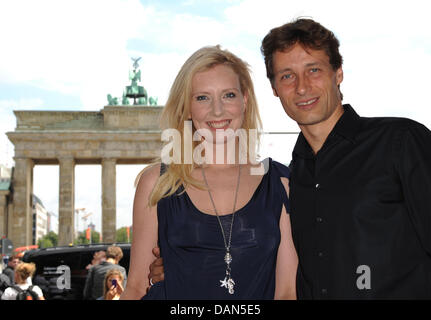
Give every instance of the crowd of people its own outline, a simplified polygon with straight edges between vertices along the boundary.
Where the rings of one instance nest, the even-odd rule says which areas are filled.
[[[107,248],[106,252],[100,251],[95,253],[93,259],[92,266],[88,268],[88,272],[85,284],[83,296],[85,300],[118,300],[126,285],[127,281],[127,271],[119,263],[123,256],[122,248],[115,246],[111,246]]]
[[[0,275],[0,292],[1,300],[45,300],[42,289],[38,286],[32,284],[32,278],[36,270],[36,265],[33,263],[28,263],[22,262],[21,258],[17,255],[13,255],[8,259],[6,268],[2,272]]]
[[[115,246],[109,246],[106,251],[101,250],[94,253],[92,261],[86,266],[87,274],[83,295],[85,300],[119,300],[120,296],[123,292],[127,282],[127,271],[119,263],[123,256],[122,248]],[[39,286],[32,283],[36,271],[36,267],[35,263],[27,263],[22,261],[21,257],[17,255],[12,255],[7,261],[6,266],[0,274],[0,294],[1,300],[45,300],[43,289]]]

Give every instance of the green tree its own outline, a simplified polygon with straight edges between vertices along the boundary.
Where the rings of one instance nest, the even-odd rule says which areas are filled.
[[[58,236],[55,232],[51,231],[50,232],[38,240],[37,245],[41,248],[54,247],[58,245]]]
[[[52,242],[53,246],[57,246],[58,244],[58,236],[55,232],[51,231],[45,236]]]
[[[43,248],[54,247],[54,246],[50,239],[43,237],[38,240],[37,244],[39,248]]]
[[[90,244],[90,242],[86,237],[86,231],[82,232],[80,232],[78,233],[78,237],[74,240],[74,244]],[[99,232],[94,230],[94,231],[91,232],[91,243],[100,243],[100,234]]]
[[[130,228],[130,235],[128,240],[127,231],[127,227],[123,227],[121,228],[116,230],[116,242],[123,243],[131,242],[132,236],[132,228]]]

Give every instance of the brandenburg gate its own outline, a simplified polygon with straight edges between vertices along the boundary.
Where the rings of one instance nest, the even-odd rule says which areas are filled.
[[[15,167],[13,175],[13,211],[8,226],[8,234],[15,247],[31,244],[32,236],[32,209],[33,169],[34,165],[55,164],[59,165],[59,245],[68,245],[74,241],[74,219],[75,207],[74,202],[75,176],[74,169],[76,164],[102,164],[102,234],[104,242],[115,242],[116,222],[116,164],[147,164],[154,158],[160,156],[161,142],[161,132],[158,125],[162,107],[156,106],[115,106],[106,106],[99,111],[14,111],[17,121],[16,130],[6,134],[15,147]]]

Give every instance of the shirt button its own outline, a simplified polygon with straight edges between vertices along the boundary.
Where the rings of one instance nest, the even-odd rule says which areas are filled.
[[[318,182],[315,186],[316,189],[320,188],[320,184]]]
[[[321,217],[317,217],[316,220],[316,221],[320,223],[324,221],[323,220]]]
[[[323,255],[323,252],[319,252],[318,255],[319,257],[323,257],[324,253]]]
[[[322,290],[321,288],[321,293],[323,294],[327,294],[327,289],[323,288]]]

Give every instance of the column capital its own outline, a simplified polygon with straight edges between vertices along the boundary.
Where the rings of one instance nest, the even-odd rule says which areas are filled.
[[[17,162],[19,162],[23,163],[27,162],[32,165],[34,164],[33,159],[28,157],[13,157],[13,159],[15,163],[15,166]]]
[[[110,163],[114,162],[115,163],[117,162],[117,158],[111,157],[105,157],[107,158],[102,158],[102,164],[106,162],[110,162]]]
[[[75,161],[74,157],[72,156],[60,156],[56,158],[60,161],[58,162],[71,161]]]
[[[31,158],[25,157],[14,156],[13,159],[14,161],[25,160],[31,160]]]

